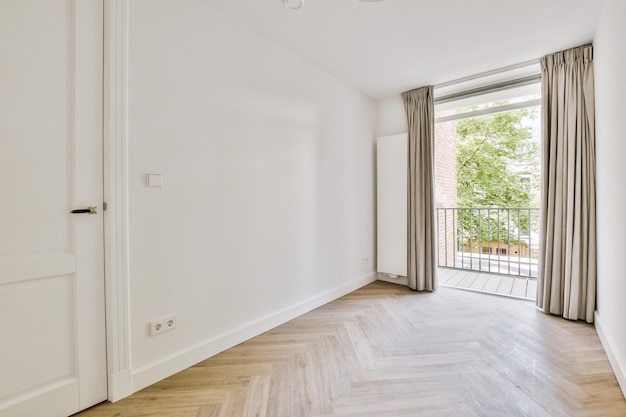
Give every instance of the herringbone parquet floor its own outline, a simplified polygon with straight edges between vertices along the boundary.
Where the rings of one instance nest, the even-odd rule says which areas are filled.
[[[532,302],[446,288],[434,293],[416,293],[404,287],[376,281],[370,285],[179,373],[114,404],[106,403],[81,413],[79,417],[239,417],[244,416],[287,417],[436,417],[510,416],[609,417],[626,416],[626,405],[593,326],[546,315],[536,310]]]

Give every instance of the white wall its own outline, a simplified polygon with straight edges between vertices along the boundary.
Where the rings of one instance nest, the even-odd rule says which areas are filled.
[[[130,260],[133,390],[138,389],[374,280],[375,183],[374,168],[375,105],[370,99],[289,52],[227,18],[201,0],[132,0],[130,4],[129,87]],[[178,329],[153,337],[148,336],[148,322],[172,314],[178,314]],[[162,173],[163,188],[146,187],[145,173]]]
[[[596,326],[609,356],[623,391],[626,392],[626,266],[623,261],[624,257],[624,247],[623,240],[626,235],[626,218],[623,213],[626,206],[626,186],[624,172],[624,162],[626,158],[626,130],[624,122],[624,100],[626,96],[626,84],[623,79],[626,72],[626,28],[623,23],[623,19],[626,14],[626,3],[622,0],[609,0],[605,7],[594,42],[594,59],[596,95],[597,198],[598,238],[598,280],[597,315]]]
[[[377,101],[377,119],[378,117],[377,134],[378,137],[393,135],[407,132],[408,128],[402,95],[398,95]]]

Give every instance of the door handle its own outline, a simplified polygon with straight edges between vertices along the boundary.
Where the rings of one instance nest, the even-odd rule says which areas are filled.
[[[87,207],[89,208],[81,209],[76,209],[71,211],[70,213],[75,214],[81,214],[85,213],[88,214],[97,214],[97,207]]]

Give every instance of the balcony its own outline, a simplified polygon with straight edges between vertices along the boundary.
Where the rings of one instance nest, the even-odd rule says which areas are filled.
[[[535,299],[536,281],[538,270],[539,226],[540,209],[532,208],[437,208],[438,246],[438,265],[440,269],[440,283],[444,285],[523,298]]]

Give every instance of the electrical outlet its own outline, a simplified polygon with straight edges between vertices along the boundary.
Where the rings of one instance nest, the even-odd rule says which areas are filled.
[[[367,264],[369,260],[369,258],[367,257],[363,257],[362,259],[362,263],[365,264]]]
[[[177,327],[177,317],[174,315],[166,319],[165,320],[165,330],[171,330]]]
[[[173,315],[168,317],[150,322],[150,336],[154,336],[173,329],[177,327],[177,315]]]

